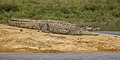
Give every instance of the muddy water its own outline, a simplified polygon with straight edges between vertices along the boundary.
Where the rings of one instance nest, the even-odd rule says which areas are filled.
[[[57,53],[55,54],[51,53],[53,54],[49,53],[0,53],[0,60],[120,60],[120,54],[114,53],[109,53],[103,52],[105,53],[82,53],[78,54],[70,53],[65,53],[57,54]]]
[[[120,35],[120,31],[94,31],[98,33],[108,34],[119,35]]]

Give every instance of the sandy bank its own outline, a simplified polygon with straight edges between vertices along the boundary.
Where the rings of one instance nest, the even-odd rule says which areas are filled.
[[[83,36],[67,35],[55,34],[49,33],[45,33],[38,30],[27,29],[23,28],[14,27],[6,25],[0,24],[0,51],[3,52],[51,52],[55,53],[55,52],[57,53],[62,52],[60,53],[69,52],[76,52],[74,53],[83,52],[99,52],[103,51],[114,52],[120,52],[120,36],[115,35],[103,34],[98,35],[100,36],[81,35]]]

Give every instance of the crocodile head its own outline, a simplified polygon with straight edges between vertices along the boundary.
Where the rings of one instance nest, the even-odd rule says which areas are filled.
[[[91,31],[100,30],[100,27],[96,27],[86,26],[84,27],[89,31]]]

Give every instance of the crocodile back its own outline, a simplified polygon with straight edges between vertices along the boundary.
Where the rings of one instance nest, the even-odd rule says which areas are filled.
[[[85,28],[87,27],[82,27],[76,24],[73,24],[66,22],[54,20],[37,20],[23,19],[11,19],[13,20],[8,20],[8,24],[12,26],[20,27],[32,29],[38,29],[43,31],[44,32],[54,33],[61,34],[68,34],[77,35],[90,34],[91,35],[95,33],[91,33]]]

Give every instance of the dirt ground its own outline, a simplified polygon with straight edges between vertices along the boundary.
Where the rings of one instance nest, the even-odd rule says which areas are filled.
[[[114,35],[105,34],[101,34],[98,36],[83,35],[79,36],[75,35],[66,35],[58,34],[46,33],[42,32],[39,30],[28,29],[24,28],[20,28],[6,25],[0,24],[0,52],[36,52],[53,53],[63,53],[68,52],[72,53],[71,52],[75,53],[90,52],[120,52],[120,36]]]

